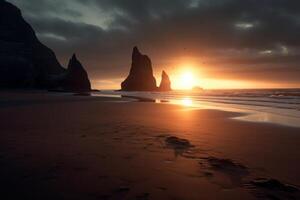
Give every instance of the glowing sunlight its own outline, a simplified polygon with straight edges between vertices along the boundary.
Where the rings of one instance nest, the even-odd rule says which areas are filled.
[[[193,103],[192,99],[187,97],[188,98],[185,98],[181,100],[181,104],[184,106],[189,107],[193,105]]]
[[[180,84],[182,88],[187,89],[192,89],[192,88],[194,85],[194,75],[190,72],[184,72],[181,76],[180,80]]]

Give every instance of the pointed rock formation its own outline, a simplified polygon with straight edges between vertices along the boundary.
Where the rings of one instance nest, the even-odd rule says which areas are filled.
[[[169,77],[165,71],[163,71],[162,74],[161,82],[159,87],[158,90],[161,91],[169,91],[173,90],[171,88],[171,82]]]
[[[62,84],[68,82],[68,87],[73,88],[82,88],[86,89],[90,87],[89,81],[86,80],[87,76],[85,70],[81,67],[73,60],[68,71],[60,65],[53,51],[40,42],[31,26],[23,19],[21,12],[16,6],[3,0],[0,0],[0,88],[36,88],[47,89],[64,88]],[[73,79],[78,76],[80,80],[76,81]],[[75,83],[72,87],[71,83]],[[66,77],[69,80],[65,80]]]
[[[82,65],[77,58],[75,54],[73,54],[73,55],[69,62],[66,76],[64,84],[64,89],[70,91],[75,91],[80,92],[91,91],[91,85],[89,80],[88,75],[86,71],[83,67]]]
[[[122,82],[121,86],[121,90],[126,91],[153,91],[157,90],[156,81],[153,75],[153,73],[151,61],[147,55],[142,55],[139,51],[137,47],[133,47],[132,59],[132,63],[131,67],[130,72],[127,78]]]

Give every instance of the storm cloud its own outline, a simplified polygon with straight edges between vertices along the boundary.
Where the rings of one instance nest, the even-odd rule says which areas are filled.
[[[200,62],[207,78],[218,78],[220,74],[232,79],[258,80],[300,85],[300,1],[288,0],[263,0],[259,1],[247,0],[145,0],[52,0],[9,0],[21,9],[25,18],[35,29],[39,38],[47,45],[55,51],[60,60],[64,65],[73,52],[77,53],[86,67],[94,83],[101,82],[105,85],[105,81],[110,79],[118,81],[126,76],[130,65],[130,57],[132,46],[137,45],[152,58],[157,75],[162,68],[172,70],[176,65],[176,60],[181,57],[188,57]]]

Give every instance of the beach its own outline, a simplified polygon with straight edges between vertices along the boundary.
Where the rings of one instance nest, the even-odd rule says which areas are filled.
[[[298,149],[300,145],[300,128],[268,123],[259,123],[236,120],[234,118],[244,115],[245,113],[229,112],[212,109],[192,109],[186,106],[132,101],[128,98],[100,97],[68,95],[38,91],[0,91],[0,102],[0,169],[2,196],[6,199],[130,199],[243,199],[298,199],[300,182],[300,153]]]

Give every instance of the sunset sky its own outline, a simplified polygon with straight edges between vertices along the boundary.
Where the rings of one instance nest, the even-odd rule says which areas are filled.
[[[130,68],[132,47],[137,45],[142,53],[146,54],[151,58],[157,82],[160,82],[160,75],[163,68],[170,75],[174,89],[183,89],[190,87],[181,82],[186,81],[188,76],[192,77],[192,85],[208,88],[241,88],[300,87],[300,1],[293,0],[157,0],[33,0],[8,0],[16,5],[21,9],[26,20],[32,25],[41,41],[53,50],[61,62],[65,67],[72,53],[76,52],[79,58],[89,73],[94,88],[105,89],[118,89],[122,80],[127,76]]]

